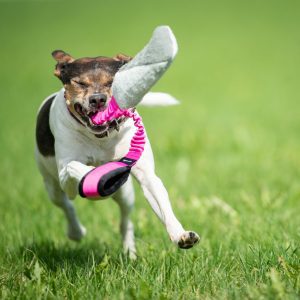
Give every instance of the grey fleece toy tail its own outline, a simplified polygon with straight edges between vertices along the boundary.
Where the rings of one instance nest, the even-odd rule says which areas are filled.
[[[165,72],[175,57],[178,49],[176,39],[170,28],[167,26],[159,26],[154,31],[152,37],[147,45],[128,63],[119,70],[115,76],[112,87],[112,93],[121,109],[125,109],[134,107],[141,101],[143,97]]]

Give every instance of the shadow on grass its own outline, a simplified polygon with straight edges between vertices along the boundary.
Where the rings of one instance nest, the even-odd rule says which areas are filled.
[[[121,254],[121,250],[111,249],[105,244],[101,244],[97,242],[86,242],[82,244],[72,244],[68,243],[56,244],[52,241],[43,241],[41,242],[34,242],[22,245],[19,249],[19,253],[23,258],[24,264],[30,264],[37,260],[47,269],[54,272],[65,267],[78,268],[91,268],[96,266],[108,259],[110,264],[116,265],[120,265],[120,258],[125,263],[129,260]]]

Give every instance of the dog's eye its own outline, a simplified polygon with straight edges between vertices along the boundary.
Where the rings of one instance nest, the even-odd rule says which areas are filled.
[[[73,80],[74,83],[83,88],[87,88],[88,86],[88,84],[84,82],[80,81]]]
[[[105,86],[110,87],[112,86],[113,81],[110,81],[106,83]]]

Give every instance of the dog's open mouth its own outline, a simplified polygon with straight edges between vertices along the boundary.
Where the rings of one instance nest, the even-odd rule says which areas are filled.
[[[95,109],[88,111],[79,103],[75,103],[74,106],[75,111],[76,111],[82,120],[95,134],[95,135],[99,137],[103,137],[108,135],[110,131],[115,130],[119,131],[119,127],[121,123],[125,121],[126,117],[122,117],[103,123],[105,124],[98,125],[94,124],[92,120],[93,116],[99,112],[100,111],[104,110],[106,108],[99,109]]]

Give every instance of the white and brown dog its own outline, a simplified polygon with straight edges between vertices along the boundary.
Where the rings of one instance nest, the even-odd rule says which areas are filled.
[[[111,96],[111,84],[118,69],[131,59],[124,55],[118,55],[112,58],[104,57],[75,59],[63,51],[57,50],[52,54],[57,62],[55,74],[63,83],[64,88],[45,99],[38,112],[36,131],[36,160],[50,198],[55,204],[63,209],[68,222],[68,237],[73,240],[79,240],[85,235],[86,231],[77,218],[72,201],[78,193],[78,185],[84,175],[93,168],[109,161],[118,160],[126,154],[129,148],[131,139],[135,130],[132,120],[123,118],[111,121],[107,124],[98,126],[93,124],[90,118],[95,112],[104,110]],[[184,249],[190,248],[199,241],[199,237],[194,231],[186,231],[174,215],[167,192],[162,182],[155,173],[153,156],[149,140],[147,138],[145,149],[141,158],[132,169],[132,174],[141,186],[145,196],[154,211],[164,225],[172,242]],[[134,228],[129,216],[134,204],[134,191],[131,177],[112,197],[119,205],[121,212],[121,223],[120,228],[122,236],[124,249],[132,258],[136,253],[134,237]],[[142,102],[149,102],[165,104],[173,101],[170,95],[161,93],[147,93]]]

